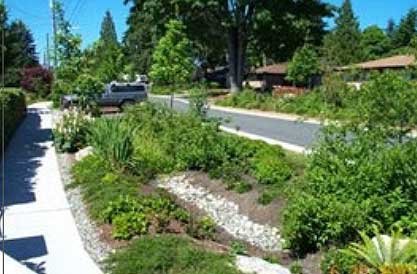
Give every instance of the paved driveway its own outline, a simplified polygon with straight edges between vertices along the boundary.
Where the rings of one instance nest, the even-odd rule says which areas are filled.
[[[220,110],[215,110],[211,109],[209,112],[209,117],[219,117],[226,120],[223,125],[230,128],[236,129],[249,133],[269,138],[290,144],[307,148],[312,145],[317,138],[321,127],[321,125],[299,121],[291,121],[286,119],[272,118],[246,114],[236,113]],[[176,110],[185,111],[188,109],[188,105],[184,100],[176,99],[173,105]],[[164,103],[169,105],[169,99],[162,97],[151,97],[150,100],[155,102]]]
[[[29,107],[27,116],[9,145],[5,157],[5,202],[6,206],[5,217],[5,253],[17,261],[38,273],[53,274],[97,274],[102,273],[84,249],[65,195],[59,172],[55,151],[52,145],[51,134],[52,118],[46,103],[39,103]],[[4,265],[7,273],[8,266]]]

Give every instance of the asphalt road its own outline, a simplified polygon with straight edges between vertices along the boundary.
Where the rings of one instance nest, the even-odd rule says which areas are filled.
[[[296,145],[308,148],[317,140],[321,125],[299,121],[289,121],[284,119],[263,117],[246,114],[240,114],[211,109],[208,114],[211,117],[223,118],[222,124],[226,127],[269,138],[295,145]],[[174,109],[181,111],[186,111],[188,108],[188,104],[179,100],[175,100],[173,105]],[[169,105],[170,100],[167,98],[155,97],[151,97],[150,101]]]

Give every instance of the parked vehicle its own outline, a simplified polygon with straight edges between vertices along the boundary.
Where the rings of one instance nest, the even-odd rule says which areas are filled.
[[[96,100],[98,105],[102,107],[118,107],[122,109],[128,106],[136,103],[145,101],[148,96],[148,85],[144,83],[119,83],[113,82],[107,85],[105,90]],[[63,108],[67,108],[78,103],[78,95],[64,95],[61,99],[61,105]]]

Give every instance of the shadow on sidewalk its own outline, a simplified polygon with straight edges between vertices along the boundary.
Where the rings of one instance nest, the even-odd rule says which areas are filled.
[[[44,274],[46,270],[45,267],[45,262],[38,263],[24,262],[30,259],[37,258],[47,255],[48,253],[44,237],[42,236],[34,236],[36,237],[21,238],[17,239],[5,240],[4,243],[5,249],[5,253],[12,258],[26,266],[30,269],[39,274]],[[3,251],[1,246],[0,249]]]
[[[5,199],[5,207],[9,206],[28,203],[36,201],[36,198],[33,189],[36,179],[36,172],[40,165],[40,160],[45,154],[47,148],[43,143],[51,139],[51,129],[41,129],[41,113],[46,111],[43,109],[36,109],[30,108],[25,119],[16,132],[6,150],[5,157],[5,189],[4,193]],[[0,189],[0,201],[2,201],[2,189]]]

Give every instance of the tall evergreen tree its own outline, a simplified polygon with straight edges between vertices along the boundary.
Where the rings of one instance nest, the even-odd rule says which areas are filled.
[[[371,60],[379,58],[386,54],[390,49],[390,40],[388,36],[382,29],[375,25],[367,27],[363,32],[360,45],[362,50],[363,56],[363,60]]]
[[[36,49],[32,33],[30,31],[24,23],[20,20],[14,21],[10,24],[8,22],[8,14],[6,6],[4,4],[0,4],[0,26],[4,29],[5,37],[5,64],[4,62],[5,70],[5,82],[6,86],[19,86],[21,78],[21,71],[26,67],[36,66],[38,63],[38,59],[36,53]]]
[[[396,48],[406,47],[410,45],[410,43],[415,35],[417,34],[417,9],[410,9],[406,16],[402,19],[397,29],[394,33],[393,38],[393,46]]]
[[[111,15],[110,11],[106,11],[106,13],[103,20],[101,25],[100,38],[105,44],[118,44],[117,34],[115,24]]]
[[[33,66],[38,64],[38,57],[36,52],[36,48],[33,36],[29,29],[27,27],[22,21],[18,20],[11,23],[8,31],[7,40],[7,52],[8,58],[13,61],[10,65],[21,68],[29,66]]]
[[[354,14],[350,0],[345,0],[338,12],[338,16],[335,21],[336,25],[335,29],[329,35],[325,40],[325,44],[324,47],[327,60],[330,65],[348,65],[360,61],[362,53],[360,47],[361,33],[359,27],[359,23],[357,18]]]
[[[395,35],[396,27],[397,27],[394,20],[391,17],[388,21],[386,31],[387,36],[391,39],[393,39],[394,33]]]

